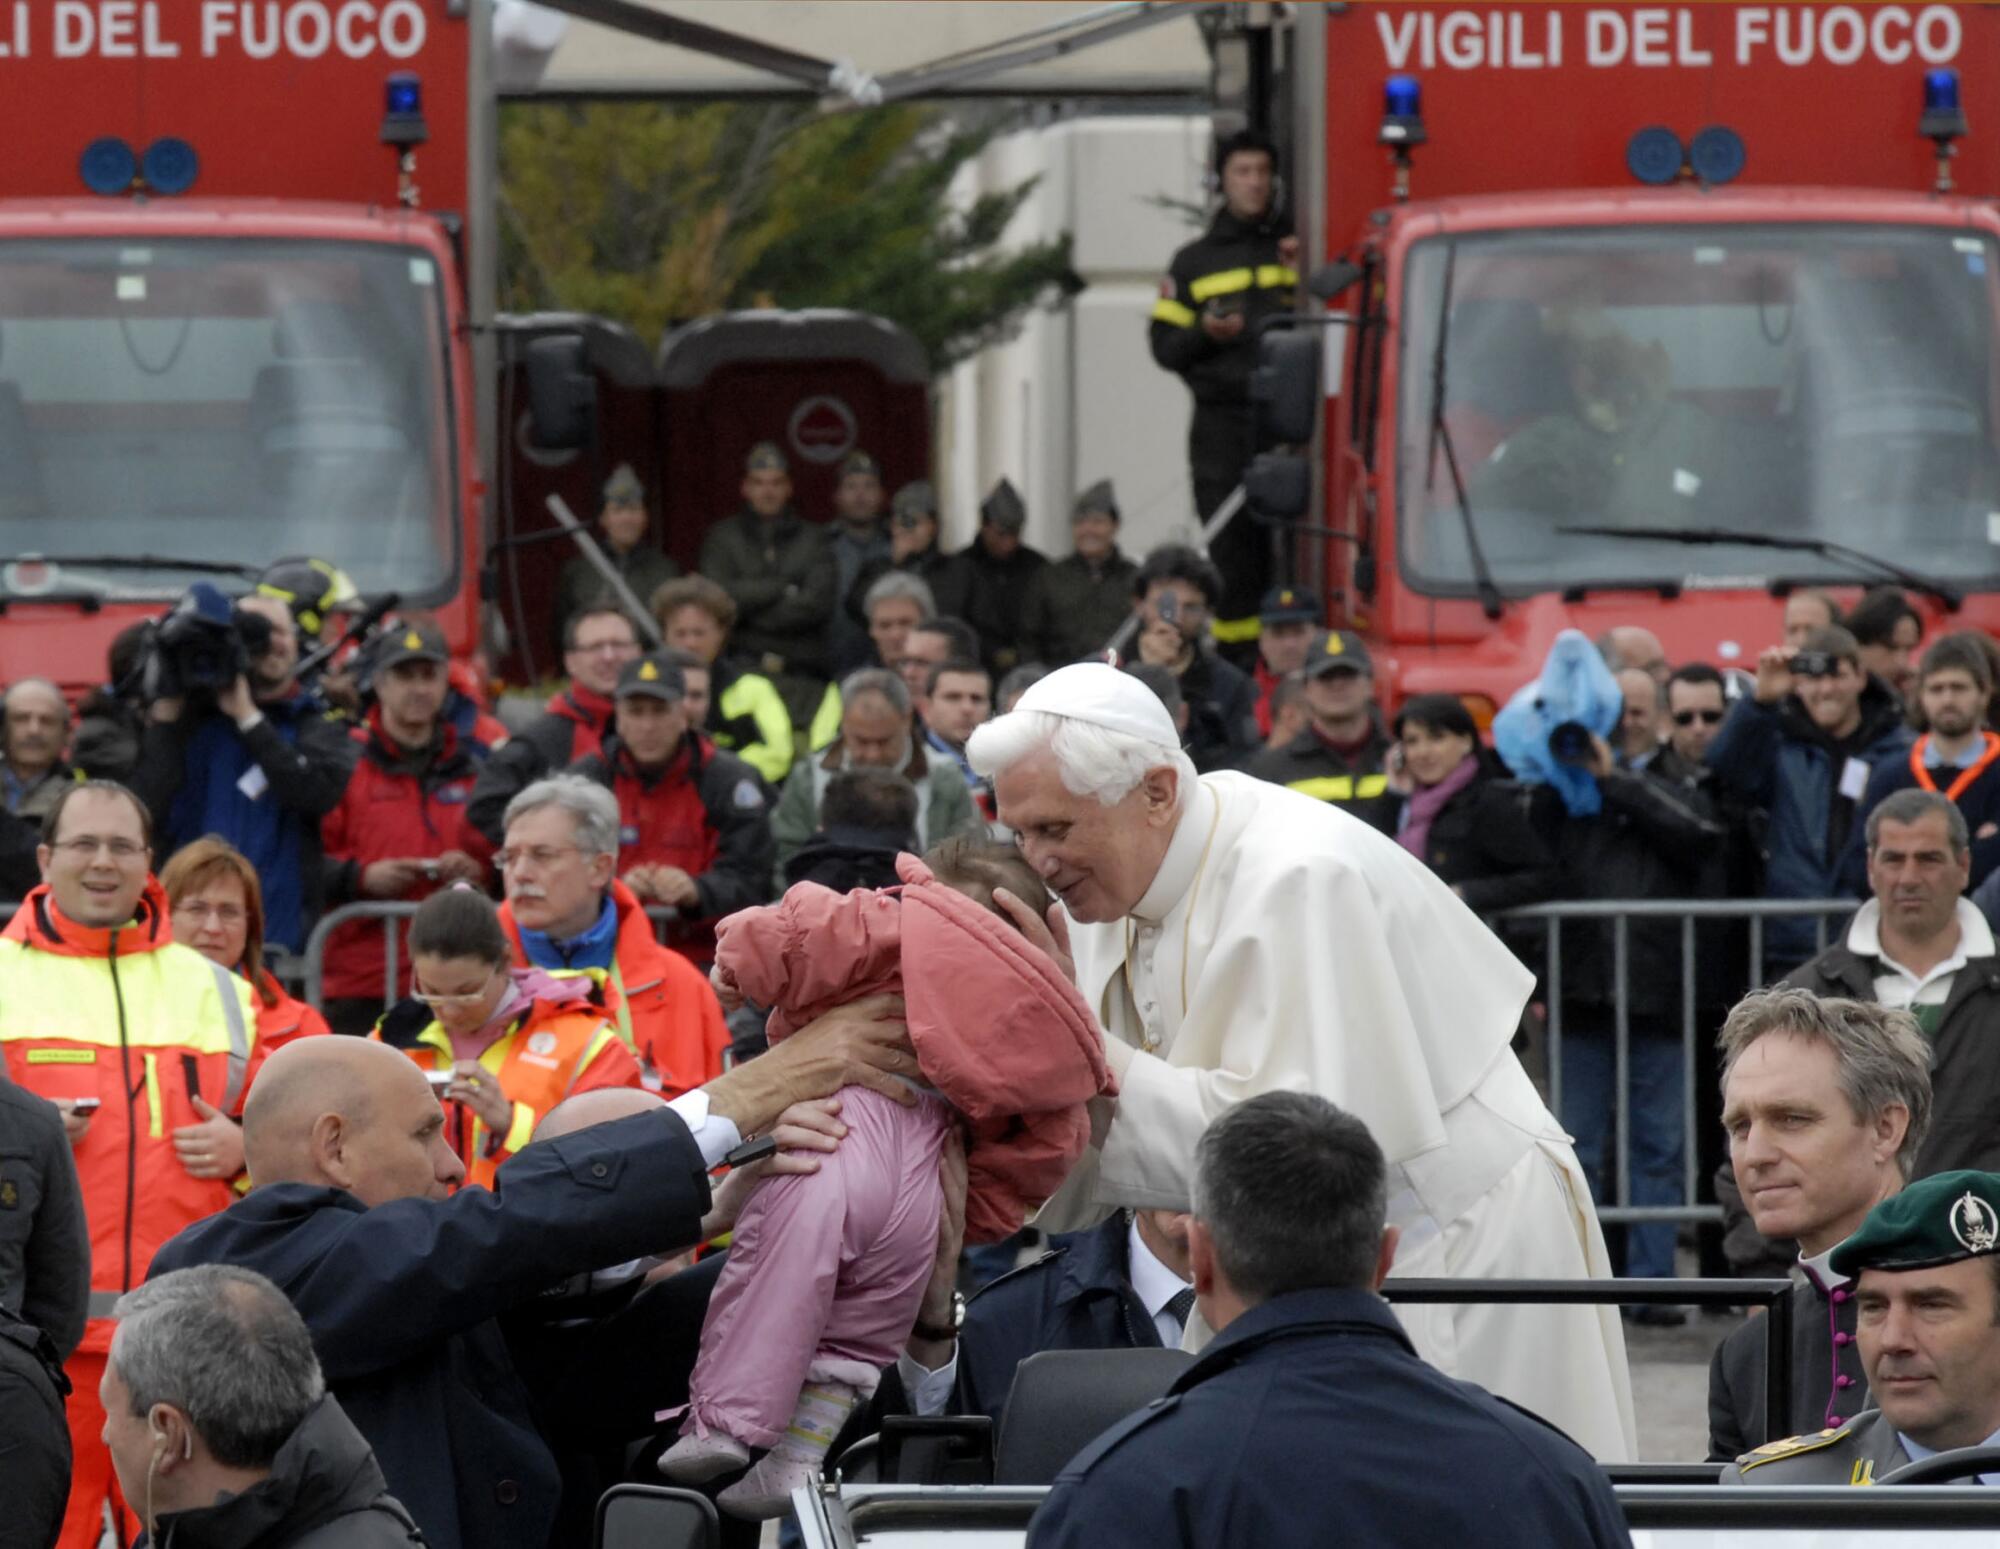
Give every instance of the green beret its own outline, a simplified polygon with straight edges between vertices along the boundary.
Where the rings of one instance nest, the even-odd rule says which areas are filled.
[[[1918,1180],[1873,1208],[1859,1229],[1834,1249],[1828,1262],[1835,1273],[1852,1279],[1867,1268],[1904,1271],[1933,1267],[2000,1252],[2000,1175],[1973,1171],[1955,1171]]]

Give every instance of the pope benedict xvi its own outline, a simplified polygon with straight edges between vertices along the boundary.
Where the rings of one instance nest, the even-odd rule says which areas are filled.
[[[1403,1235],[1393,1274],[1411,1277],[1579,1279],[1610,1274],[1601,1234],[1574,1154],[1509,1047],[1533,978],[1442,882],[1393,841],[1329,805],[1236,773],[1196,776],[1162,704],[1142,683],[1106,665],[1066,666],[1030,688],[1012,712],[974,731],[968,750],[974,769],[993,778],[1000,818],[1062,902],[1046,923],[1009,901],[1022,928],[1066,963],[1102,1025],[1121,1095],[1096,1115],[1092,1148],[1037,1223],[1058,1232],[1092,1224],[1120,1206],[1186,1209],[1196,1140],[1229,1104],[1274,1088],[1314,1091],[1365,1119],[1392,1164],[1390,1218]],[[1635,1430],[1620,1323],[1615,1308],[1472,1305],[1400,1307],[1399,1313],[1420,1354],[1447,1373],[1471,1380],[1549,1419],[1606,1462],[1634,1456]]]

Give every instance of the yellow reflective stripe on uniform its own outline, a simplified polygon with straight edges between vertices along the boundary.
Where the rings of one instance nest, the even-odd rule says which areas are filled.
[[[1197,314],[1194,310],[1173,299],[1164,297],[1155,301],[1151,314],[1152,320],[1183,328],[1191,328],[1196,324]]]
[[[1375,774],[1360,777],[1356,785],[1356,798],[1366,800],[1381,796],[1387,791],[1388,785],[1386,774]]]
[[[1256,282],[1255,270],[1247,266],[1208,274],[1190,281],[1188,289],[1193,302],[1200,303],[1216,296],[1252,289]]]
[[[1298,282],[1297,272],[1291,266],[1280,264],[1266,264],[1256,267],[1256,284],[1257,288],[1294,288]]]
[[[601,1024],[573,1066],[562,1099],[567,1099],[584,1072],[615,1035],[609,1024]]]
[[[1247,618],[1224,620],[1210,620],[1210,637],[1219,643],[1226,644],[1248,643],[1261,637],[1261,619],[1255,616]]]
[[[517,1101],[512,1104],[513,1117],[507,1133],[501,1144],[501,1148],[511,1153],[519,1152],[531,1141],[536,1120],[534,1110],[526,1104]]]
[[[37,1049],[27,1051],[25,1058],[28,1065],[49,1064],[92,1064],[96,1062],[96,1051],[87,1049]]]
[[[148,1131],[151,1138],[158,1139],[164,1137],[164,1115],[158,1075],[158,1055],[148,1051],[144,1056],[144,1078],[148,1116]]]
[[[810,752],[818,752],[831,745],[840,734],[842,711],[841,697],[837,685],[829,684],[814,715],[808,731],[808,747]]]
[[[623,1042],[636,1053],[636,1044],[629,1009],[629,1000],[623,984],[621,968],[614,957],[609,976],[610,982],[617,993],[616,1017],[618,1033]]]
[[[1308,778],[1287,782],[1288,788],[1323,801],[1345,801],[1354,797],[1354,782],[1351,776],[1326,776]]]

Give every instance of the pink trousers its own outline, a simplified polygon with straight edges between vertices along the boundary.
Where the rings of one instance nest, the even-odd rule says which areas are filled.
[[[735,1228],[728,1260],[712,1294],[690,1383],[688,1435],[718,1430],[753,1448],[775,1446],[794,1414],[800,1390],[809,1381],[841,1381],[871,1393],[880,1369],[892,1362],[907,1340],[935,1259],[942,1194],[937,1167],[953,1114],[944,1100],[924,1092],[913,1109],[865,1088],[849,1087],[839,1093],[847,1134],[814,1174],[775,1177],[758,1186]]]

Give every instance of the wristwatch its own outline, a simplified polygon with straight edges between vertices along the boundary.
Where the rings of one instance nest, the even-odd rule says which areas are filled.
[[[918,1337],[935,1342],[948,1342],[957,1340],[964,1323],[966,1312],[966,1299],[962,1293],[953,1291],[949,1323],[945,1325],[930,1324],[919,1320],[913,1326],[912,1333]]]

